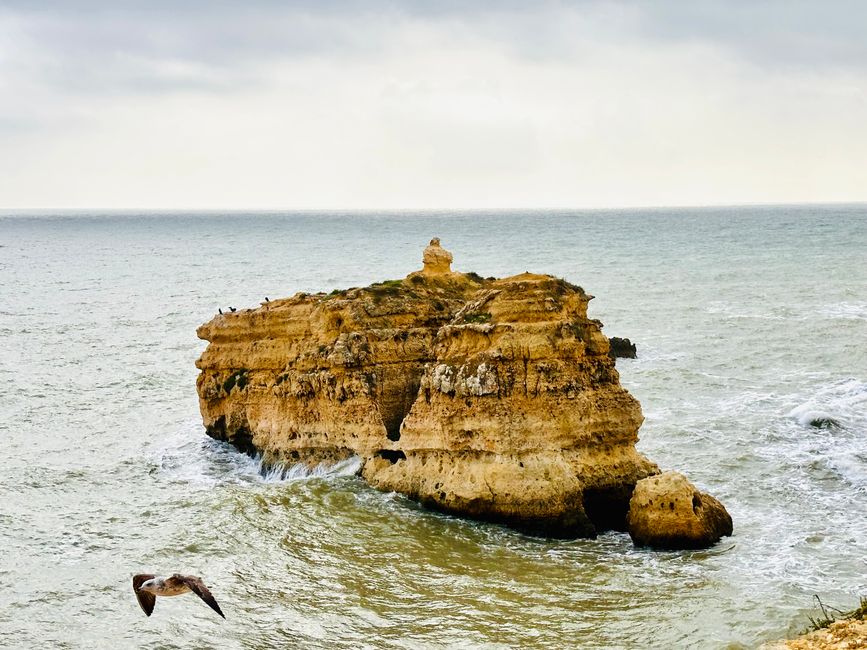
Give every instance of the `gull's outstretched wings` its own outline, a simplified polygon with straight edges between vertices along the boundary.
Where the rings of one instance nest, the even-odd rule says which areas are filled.
[[[171,578],[179,580],[187,586],[207,604],[222,617],[226,618],[215,599],[199,577],[176,574]]]

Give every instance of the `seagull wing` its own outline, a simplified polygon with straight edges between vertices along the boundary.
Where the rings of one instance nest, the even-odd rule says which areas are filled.
[[[215,599],[199,577],[193,576],[187,576],[176,574],[172,578],[182,581],[187,586],[209,606],[222,617],[226,618]]]
[[[148,617],[152,614],[155,604],[156,596],[148,592],[140,591],[141,585],[148,580],[153,579],[155,576],[151,574],[140,574],[133,576],[132,580],[134,592],[139,604]]]

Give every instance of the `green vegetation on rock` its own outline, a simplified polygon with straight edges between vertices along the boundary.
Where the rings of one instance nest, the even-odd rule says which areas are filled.
[[[492,316],[490,313],[484,312],[478,313],[472,313],[464,315],[463,320],[464,323],[477,323],[475,324],[487,323],[491,320]]]

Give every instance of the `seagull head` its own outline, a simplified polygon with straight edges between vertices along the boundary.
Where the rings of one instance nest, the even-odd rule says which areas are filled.
[[[157,586],[157,579],[153,578],[146,581],[141,584],[138,591],[143,591],[153,593]]]

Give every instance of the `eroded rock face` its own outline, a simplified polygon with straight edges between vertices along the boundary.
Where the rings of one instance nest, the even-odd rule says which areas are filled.
[[[199,337],[211,342],[196,364],[201,371],[197,383],[204,424],[210,436],[229,441],[245,451],[261,453],[266,462],[316,464],[358,455],[363,459],[362,476],[378,489],[398,491],[435,508],[550,535],[591,536],[601,529],[625,529],[629,500],[636,482],[659,471],[656,466],[636,451],[637,431],[643,420],[639,403],[622,387],[600,322],[587,317],[588,296],[581,288],[550,276],[526,274],[498,280],[450,271],[452,256],[434,239],[424,253],[424,269],[406,278],[343,291],[272,300],[251,311],[219,315],[198,329]]]
[[[722,537],[732,535],[732,519],[720,502],[708,494],[701,492],[680,473],[669,471],[637,482],[630,501],[627,523],[629,532],[636,545],[672,549],[704,548],[715,543]]]
[[[430,241],[429,246],[424,250],[423,257],[423,269],[422,273],[429,275],[447,274],[451,272],[451,264],[453,257],[451,253],[441,247],[439,238],[435,238]]]

